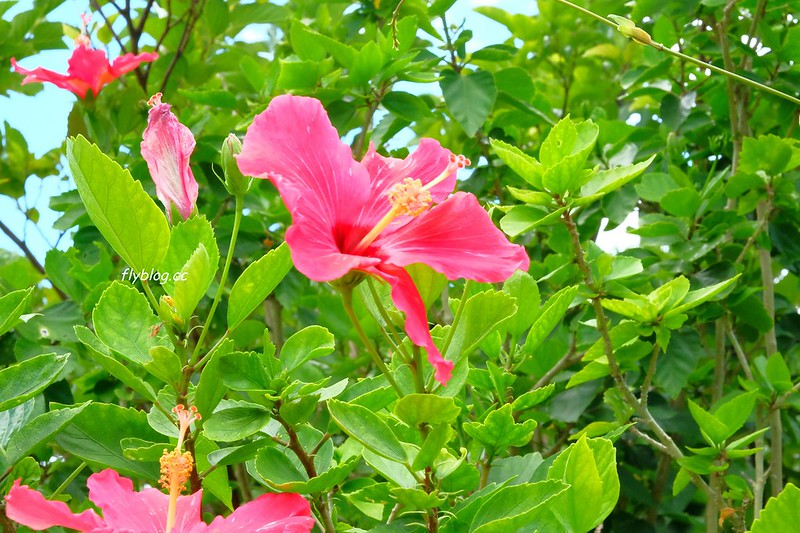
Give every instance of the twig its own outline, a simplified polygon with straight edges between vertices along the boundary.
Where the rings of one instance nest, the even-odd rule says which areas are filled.
[[[392,35],[393,43],[393,47],[395,50],[399,50],[399,42],[397,30],[397,22],[399,17],[399,13],[401,8],[405,1],[406,0],[399,0],[399,1],[393,13],[391,21]]]

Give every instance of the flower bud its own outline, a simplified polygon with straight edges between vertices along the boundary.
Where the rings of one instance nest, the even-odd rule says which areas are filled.
[[[624,17],[613,15],[609,15],[610,19],[617,23],[617,30],[624,35],[642,45],[654,45],[654,42],[649,34],[644,30],[636,26],[634,22]]]
[[[235,196],[246,194],[250,189],[252,185],[252,177],[245,177],[239,169],[235,156],[242,152],[242,143],[235,134],[231,133],[224,141],[221,149],[222,165],[224,176],[224,184],[229,193]]]

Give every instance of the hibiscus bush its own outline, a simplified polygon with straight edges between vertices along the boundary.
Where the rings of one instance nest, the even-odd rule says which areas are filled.
[[[34,95],[47,83],[75,94],[63,145],[38,157],[8,121],[1,130],[0,193],[24,213],[24,225],[0,221],[12,249],[0,252],[0,519],[4,531],[375,531],[379,532],[794,531],[799,520],[800,372],[800,246],[798,6],[792,2],[687,0],[541,0],[511,14],[512,2],[424,1],[91,1],[82,20],[61,23],[62,0],[37,1],[0,19],[0,92]],[[70,187],[48,201],[58,220],[46,227],[28,203],[34,183],[59,175]],[[69,47],[70,60],[58,72],[38,65],[39,51]],[[26,238],[31,227],[58,236],[58,246],[39,251]],[[494,40],[474,36],[488,20],[498,28]]]

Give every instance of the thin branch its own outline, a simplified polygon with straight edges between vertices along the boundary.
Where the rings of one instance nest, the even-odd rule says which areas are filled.
[[[399,13],[401,8],[405,1],[406,0],[399,0],[399,1],[393,13],[391,21],[392,35],[393,43],[393,47],[395,50],[399,50],[399,42],[397,28],[397,22],[399,17]]]
[[[24,254],[33,266],[40,274],[45,275],[45,271],[43,267],[36,257],[33,254],[25,242],[19,238],[0,220],[0,230],[10,238]]]

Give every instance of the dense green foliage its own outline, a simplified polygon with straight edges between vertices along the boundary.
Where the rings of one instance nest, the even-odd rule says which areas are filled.
[[[135,52],[157,48],[161,57],[75,105],[63,148],[35,159],[24,138],[7,124],[2,132],[0,194],[20,199],[26,181],[63,173],[76,188],[52,199],[57,231],[72,231],[69,250],[50,250],[41,266],[30,254],[0,253],[0,494],[19,478],[49,496],[57,489],[75,512],[88,506],[84,478],[106,466],[155,486],[161,452],[178,435],[169,409],[187,400],[204,414],[186,445],[197,461],[191,490],[203,488],[206,511],[221,514],[265,491],[295,491],[309,498],[321,531],[590,531],[603,523],[603,531],[793,531],[800,502],[800,423],[800,332],[799,108],[796,103],[668,54],[659,44],[793,96],[800,92],[800,2],[785,0],[583,0],[580,5],[598,14],[626,16],[651,35],[656,47],[623,23],[618,30],[557,0],[538,0],[538,14],[508,14],[499,2],[464,22],[447,16],[456,0],[251,3],[223,0],[152,2],[95,2],[93,41]],[[388,287],[369,278],[354,290],[355,315],[395,381],[395,388],[375,364],[332,285],[311,282],[293,268],[283,236],[292,218],[267,180],[225,190],[220,146],[231,131],[240,136],[274,96],[286,93],[316,96],[359,159],[372,142],[380,152],[403,158],[420,137],[431,137],[474,162],[457,187],[479,197],[500,229],[528,250],[532,267],[497,285],[448,280],[423,264],[409,269],[428,308],[434,340],[456,367],[449,385],[440,387],[403,332],[403,317],[391,305]],[[159,90],[198,141],[191,165],[200,184],[197,215],[169,226],[139,150],[150,95]],[[0,64],[64,45],[78,31],[46,19],[62,0],[43,0],[11,21],[0,20]],[[595,244],[605,220],[611,230],[636,211],[638,244],[612,254]],[[497,20],[513,37],[474,47],[471,24]],[[189,273],[185,282],[143,283],[122,277],[126,269]],[[3,68],[0,92],[34,92],[40,87]],[[262,41],[248,42],[236,37],[253,24],[264,30]]]

